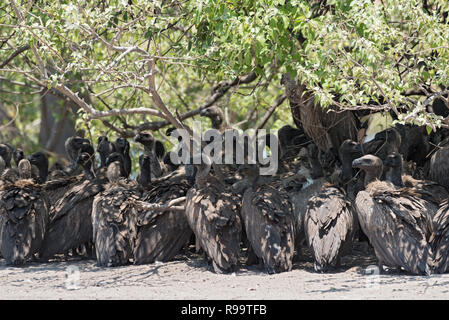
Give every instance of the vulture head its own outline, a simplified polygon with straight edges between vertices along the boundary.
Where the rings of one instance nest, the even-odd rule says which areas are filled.
[[[122,154],[118,152],[114,152],[108,156],[106,160],[107,174],[107,175],[109,182],[113,183],[117,183],[120,179],[127,176],[125,171],[124,164],[124,159]]]
[[[256,183],[260,175],[260,169],[258,164],[244,164],[240,166],[239,165],[238,172],[241,176],[242,175],[251,186],[255,186]]]
[[[362,156],[362,150],[361,145],[347,138],[341,145],[339,149],[339,155],[342,165],[342,180],[347,181],[351,179],[353,175],[353,168],[355,168],[352,162],[353,160]]]
[[[381,177],[383,169],[383,165],[382,161],[379,157],[372,155],[366,155],[352,161],[352,167],[360,169],[365,172],[365,187],[369,183]]]
[[[23,159],[25,158],[24,155],[24,151],[22,149],[18,148],[14,150],[12,155],[15,163],[18,167],[19,162]]]
[[[88,153],[86,152],[81,152],[76,160],[77,164],[82,166],[85,174],[86,178],[91,179],[89,180],[95,179],[95,174],[93,170],[93,163],[94,157]]]
[[[39,174],[38,181],[39,183],[43,183],[47,180],[49,164],[47,156],[42,152],[36,152],[31,155],[27,158],[31,164],[38,168]]]
[[[403,159],[401,154],[397,152],[393,152],[387,156],[383,164],[384,164],[385,167],[389,168],[389,170],[387,174],[387,180],[392,182],[395,185],[400,187],[404,186],[403,179],[402,180],[403,164]]]
[[[160,159],[162,159],[164,157],[165,153],[165,148],[162,142],[158,140],[155,140],[155,150],[156,156]]]
[[[387,129],[377,133],[375,136],[375,140],[384,140],[387,144],[391,150],[399,150],[399,148],[401,144],[401,136],[399,132],[394,128],[389,128]]]
[[[30,161],[26,159],[21,159],[18,164],[18,168],[20,179],[31,179],[32,175],[32,169]]]
[[[5,161],[4,161],[3,157],[0,156],[0,175],[5,171],[6,167]]]
[[[130,147],[130,145],[128,141],[124,138],[120,137],[121,138],[117,138],[115,142],[115,146],[117,150],[117,151],[123,154],[129,153]]]
[[[221,109],[215,106],[213,106],[208,108],[200,110],[200,116],[207,117],[212,120],[212,127],[215,129],[220,129],[223,122],[224,117],[223,113]]]
[[[317,146],[313,143],[310,143],[307,147],[307,152],[308,156],[309,164],[312,170],[311,175],[311,179],[316,179],[324,176],[323,170],[321,164],[319,160],[319,150]]]
[[[5,163],[6,167],[6,168],[10,168],[10,161],[11,163],[12,153],[10,147],[7,146],[9,145],[4,144],[0,144],[0,155],[3,159]]]
[[[200,188],[206,185],[207,179],[211,170],[212,164],[212,160],[205,154],[201,153],[195,155],[190,159],[192,164],[186,165],[186,174],[191,177],[193,173],[195,177],[195,184]]]
[[[385,167],[394,168],[402,167],[402,158],[401,154],[397,152],[393,152],[387,156],[384,162]]]
[[[86,145],[89,144],[90,146],[90,141],[88,139],[79,137],[75,136],[77,137],[73,137],[73,139],[71,141],[72,146],[77,150],[81,149],[82,148]]]
[[[143,132],[138,134],[135,137],[135,141],[141,144],[146,148],[144,149],[152,150],[155,143],[155,140],[151,132]]]
[[[115,145],[110,142],[109,142],[107,137],[105,136],[99,136],[97,140],[97,151],[100,155],[101,165],[102,168],[103,166],[104,168],[106,159],[111,153],[115,151]]]

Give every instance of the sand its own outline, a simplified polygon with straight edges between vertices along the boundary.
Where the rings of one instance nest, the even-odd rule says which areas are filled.
[[[257,266],[240,266],[236,273],[224,275],[214,273],[210,265],[200,256],[194,254],[178,256],[176,261],[137,266],[133,265],[113,268],[97,268],[95,261],[77,258],[56,259],[45,263],[32,262],[20,267],[6,266],[5,261],[0,259],[0,299],[161,299],[222,299],[226,300],[235,299],[314,299],[449,299],[449,275],[414,276],[392,270],[379,275],[364,275],[367,266],[376,264],[376,259],[372,252],[367,255],[355,250],[353,255],[344,258],[342,268],[323,274],[314,273],[311,256],[307,252],[295,263],[292,271],[273,275],[267,274]]]

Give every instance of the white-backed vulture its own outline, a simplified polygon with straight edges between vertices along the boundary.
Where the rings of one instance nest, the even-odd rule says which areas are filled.
[[[93,240],[95,244],[97,263],[98,266],[112,267],[129,264],[133,257],[133,252],[137,234],[136,226],[137,220],[137,214],[135,205],[135,201],[139,199],[140,192],[135,185],[131,185],[125,180],[128,174],[124,168],[124,163],[123,156],[119,153],[112,153],[107,159],[106,163],[107,169],[107,175],[109,182],[105,186],[105,190],[95,196],[92,205],[92,210],[91,221]]]
[[[340,260],[342,256],[351,253],[353,240],[357,224],[354,211],[351,203],[346,196],[345,191],[336,186],[327,185],[316,195],[311,197],[308,202],[304,222],[304,230],[308,246],[312,249],[315,262],[314,267],[316,272],[326,272],[330,266],[335,264],[335,267],[340,267]]]
[[[144,151],[146,155],[150,157],[151,169],[151,173],[153,178],[157,178],[162,176],[166,171],[165,165],[160,162],[158,157],[156,153],[156,144],[155,140],[153,136],[149,131],[145,133],[140,133],[136,136],[134,140],[144,146]]]
[[[432,269],[432,250],[429,241],[432,231],[432,218],[419,197],[411,190],[407,188],[396,189],[391,183],[377,180],[382,175],[383,165],[379,157],[371,155],[366,155],[353,161],[352,165],[365,171],[365,189],[357,194],[355,205],[361,227],[374,248],[380,267],[384,265],[393,268],[402,268],[411,273],[429,275]]]
[[[1,193],[0,210],[0,214],[2,221],[0,227],[1,243],[0,250],[8,265],[20,265],[24,263],[39,251],[46,231],[48,219],[49,201],[42,187],[31,180],[31,165],[28,160],[22,159],[19,163],[19,169],[20,179],[14,183],[4,185]]]
[[[294,253],[295,235],[295,226],[294,215],[291,201],[289,195],[281,188],[275,188],[271,185],[262,183],[258,165],[245,164],[239,167],[239,172],[247,179],[248,187],[243,195],[241,215],[242,216],[247,236],[253,250],[256,255],[263,263],[265,268],[268,273],[277,273],[291,270]]]
[[[152,263],[156,261],[169,261],[187,245],[192,235],[192,230],[191,230],[183,207],[186,201],[178,202],[178,207],[172,210],[148,209],[147,204],[164,206],[177,199],[182,199],[192,185],[188,182],[184,166],[180,166],[177,170],[168,175],[154,180],[149,184],[145,185],[146,189],[143,193],[140,199],[145,205],[138,207],[137,218],[137,235],[133,255],[135,264],[139,264]],[[142,173],[142,166],[149,166],[148,162],[142,160],[141,165],[141,177],[146,174],[147,178],[143,177],[142,181],[148,180],[150,173],[148,169]],[[149,157],[144,154],[143,159]]]
[[[87,153],[81,153],[75,163],[76,166],[81,165],[84,170],[84,175],[66,177],[59,179],[47,182],[44,187],[51,201],[51,205],[49,213],[49,224],[39,254],[42,259],[46,260],[52,257],[56,254],[63,254],[70,250],[92,242],[92,226],[91,222],[92,204],[95,196],[99,193],[104,190],[105,177],[102,175],[93,176],[91,154]]]
[[[125,170],[126,176],[128,178],[131,173],[132,167],[132,162],[129,152],[130,154],[130,145],[128,141],[124,138],[120,138],[115,139],[114,145],[116,152],[120,153],[123,157],[124,163],[123,161],[123,166]]]
[[[449,144],[437,150],[432,156],[430,161],[430,165],[429,178],[434,181],[439,183],[449,189]]]
[[[449,199],[449,194],[446,188],[433,181],[425,180],[418,180],[408,175],[403,175],[403,162],[401,154],[394,152],[388,155],[384,163],[385,167],[389,168],[387,175],[387,181],[391,182],[398,187],[406,187],[411,189],[424,200],[424,203],[430,214],[433,216],[437,213],[441,203]]]
[[[97,140],[97,152],[99,153],[100,157],[100,168],[105,167],[106,167],[106,160],[108,156],[112,153],[116,151],[114,143],[110,142],[107,137],[108,136],[99,136]]]
[[[212,163],[209,157],[200,155],[201,164],[195,166],[197,169],[195,180],[195,185],[187,192],[185,213],[189,224],[194,233],[197,240],[212,262],[214,271],[218,273],[224,273],[233,271],[237,265],[240,252],[240,244],[242,229],[242,224],[240,216],[240,203],[238,199],[223,183],[210,173]]]
[[[434,253],[434,273],[445,273],[449,271],[449,199],[442,203],[442,204],[436,215],[433,218],[433,224],[434,232],[432,238],[430,242]]]

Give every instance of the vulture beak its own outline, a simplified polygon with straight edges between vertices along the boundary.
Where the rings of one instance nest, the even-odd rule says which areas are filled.
[[[354,160],[353,159],[352,166],[354,168],[359,168],[363,163],[363,159],[359,158]]]

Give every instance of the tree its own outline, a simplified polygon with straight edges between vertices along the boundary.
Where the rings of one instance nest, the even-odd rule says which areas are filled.
[[[260,127],[268,123],[274,129],[291,120],[291,115],[285,103],[284,88],[280,85],[281,75],[286,73],[295,78],[310,91],[317,105],[326,108],[332,105],[342,110],[394,111],[400,121],[412,121],[432,128],[449,127],[449,119],[434,114],[429,107],[438,98],[449,106],[447,99],[449,74],[449,3],[444,0],[376,0],[269,0],[125,1],[23,1],[10,0],[0,6],[0,78],[3,90],[21,94],[1,99],[9,118],[4,118],[5,123],[12,120],[18,108],[20,117],[11,125],[38,121],[36,95],[50,93],[72,103],[78,114],[74,114],[78,126],[85,126],[92,136],[111,129],[121,136],[130,137],[142,130],[158,130],[169,125],[177,127],[190,126],[192,117],[198,115],[201,109],[219,103],[226,111],[228,121],[241,128]]]

